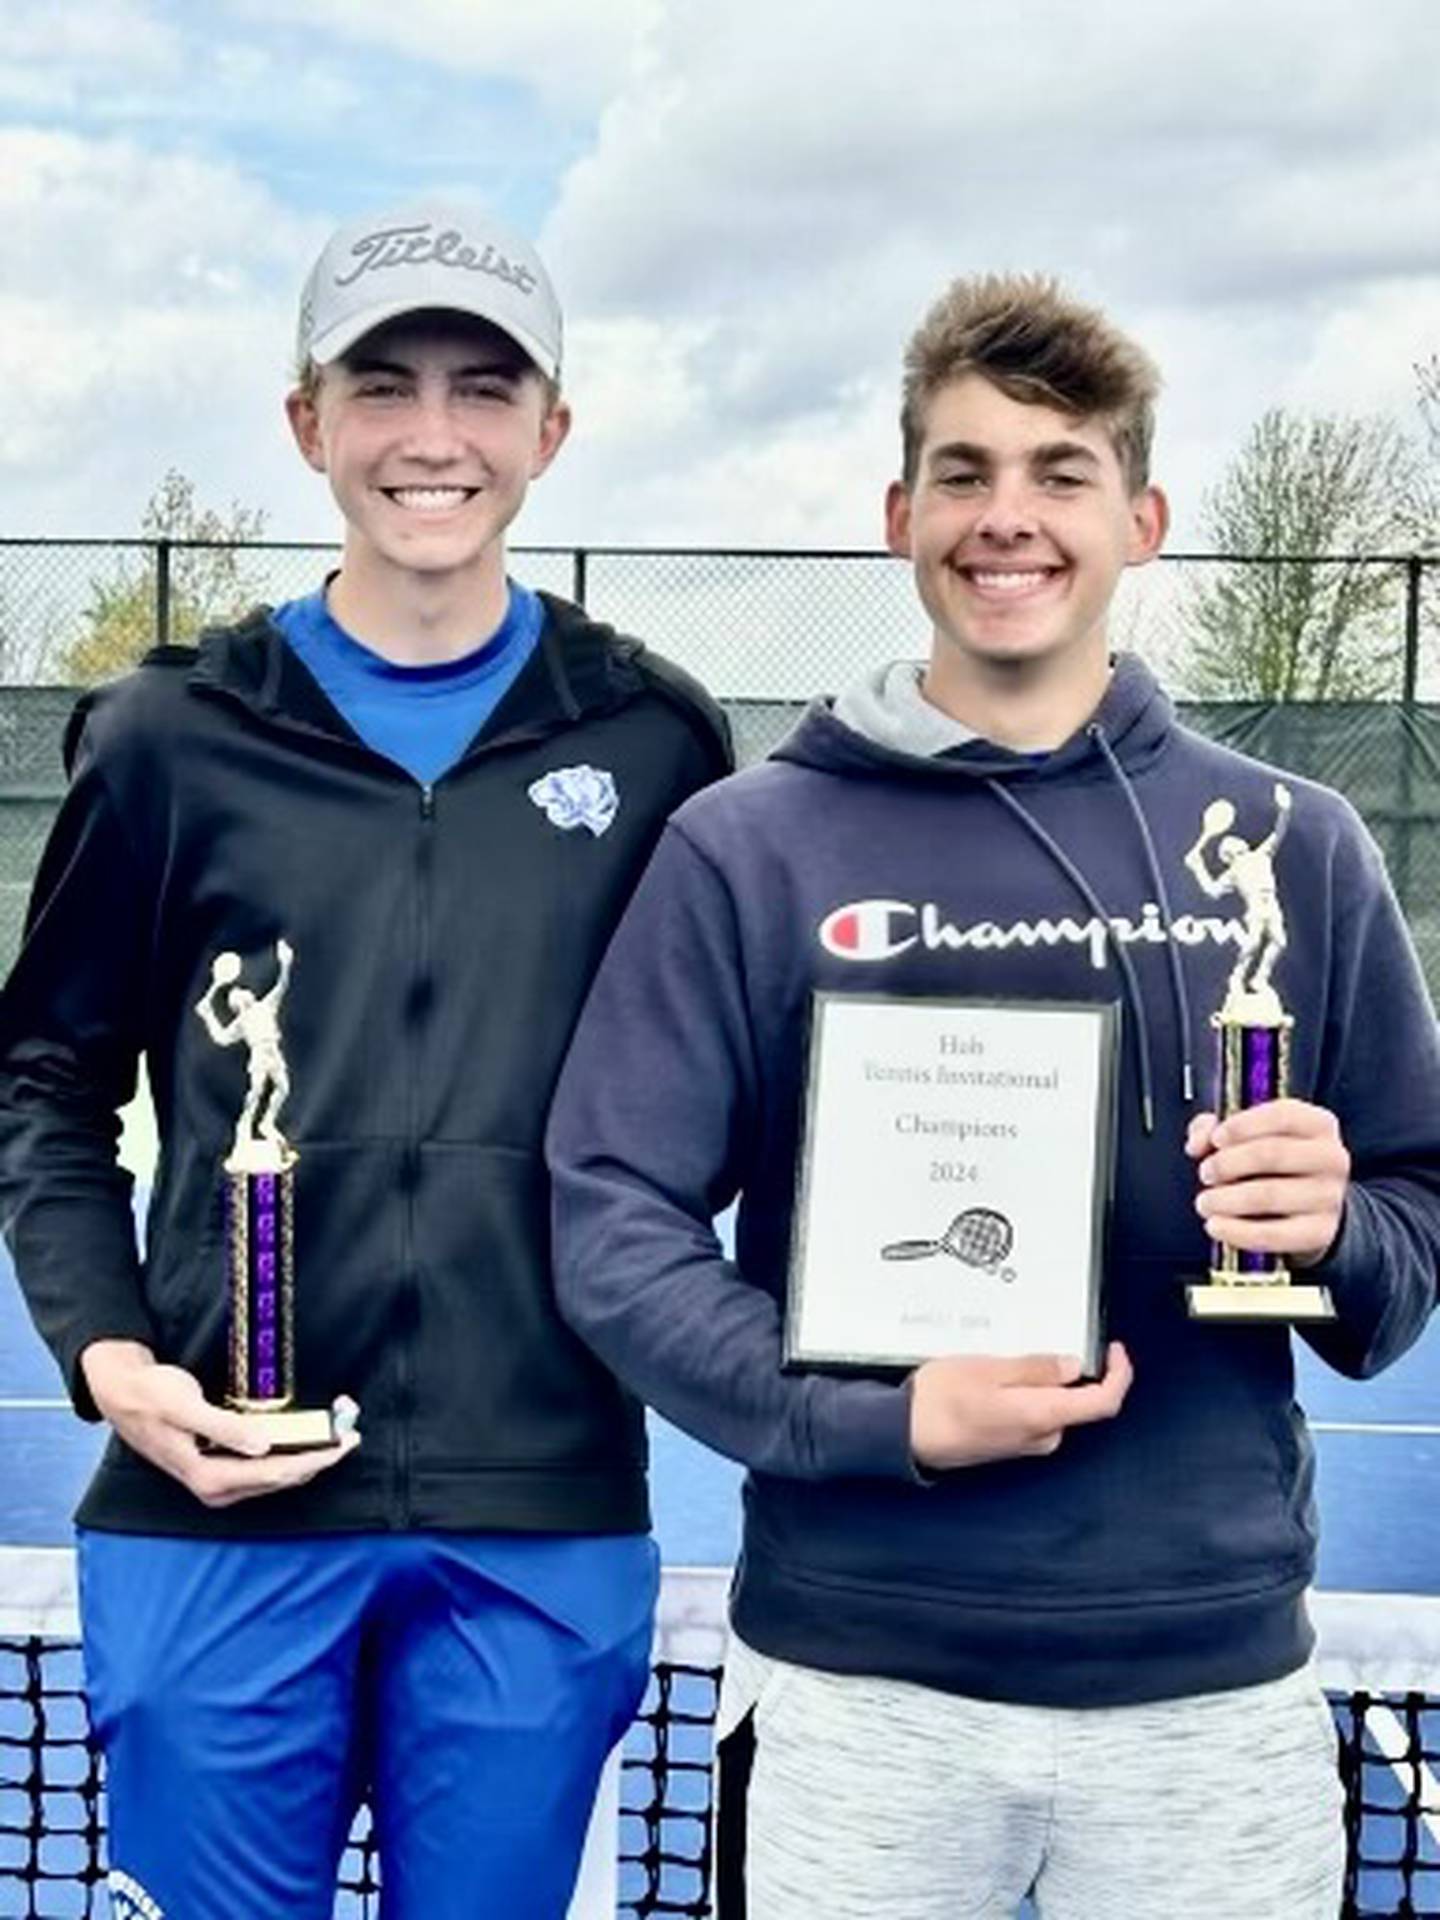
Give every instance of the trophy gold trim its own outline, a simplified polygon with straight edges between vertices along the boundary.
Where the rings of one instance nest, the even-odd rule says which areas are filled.
[[[284,938],[276,941],[277,976],[263,996],[241,983],[242,961],[235,951],[222,951],[213,959],[209,985],[194,1008],[212,1041],[221,1048],[242,1045],[247,1051],[247,1087],[232,1146],[223,1164],[224,1232],[228,1310],[227,1406],[241,1414],[276,1453],[332,1446],[338,1436],[332,1411],[296,1406],[294,1313],[295,1309],[295,1219],[294,1170],[300,1156],[279,1129],[279,1116],[291,1086],[281,1044],[280,1013],[294,965],[294,951]]]
[[[1217,1110],[1220,1118],[1288,1095],[1294,1017],[1284,1007],[1270,977],[1289,942],[1275,871],[1275,858],[1289,823],[1293,797],[1284,783],[1275,783],[1276,820],[1269,834],[1252,845],[1232,831],[1237,811],[1229,799],[1214,799],[1205,810],[1200,834],[1184,862],[1207,897],[1217,900],[1237,894],[1245,910],[1239,956],[1229,978],[1223,1005],[1210,1018],[1217,1035]],[[1316,1321],[1334,1318],[1334,1305],[1326,1286],[1295,1281],[1285,1261],[1276,1255],[1212,1243],[1208,1282],[1187,1285],[1187,1304],[1193,1318],[1226,1321]],[[1219,867],[1213,871],[1207,857],[1213,841]]]

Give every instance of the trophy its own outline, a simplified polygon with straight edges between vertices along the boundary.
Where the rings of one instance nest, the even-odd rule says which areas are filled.
[[[1235,806],[1224,798],[1213,800],[1203,814],[1201,833],[1184,861],[1207,897],[1217,900],[1237,894],[1245,910],[1239,957],[1231,973],[1222,1007],[1210,1017],[1218,1040],[1217,1107],[1220,1118],[1288,1094],[1292,1018],[1271,982],[1272,970],[1287,947],[1287,935],[1275,874],[1275,857],[1289,822],[1292,798],[1286,785],[1275,783],[1276,820],[1270,833],[1252,846],[1234,832]],[[1191,1317],[1218,1320],[1314,1321],[1334,1318],[1333,1303],[1324,1285],[1294,1282],[1282,1257],[1212,1244],[1208,1282],[1186,1287]],[[1213,872],[1207,858],[1213,842],[1220,867]]]
[[[223,1166],[226,1263],[229,1313],[227,1405],[247,1418],[274,1452],[291,1452],[331,1446],[338,1434],[331,1410],[295,1407],[294,1350],[294,1169],[299,1157],[279,1129],[279,1114],[291,1087],[281,1047],[279,1015],[293,966],[293,948],[282,938],[275,943],[279,972],[269,991],[260,996],[239,982],[243,963],[235,951],[220,952],[212,962],[210,984],[194,1009],[218,1047],[245,1046],[248,1057],[248,1084],[233,1144]]]

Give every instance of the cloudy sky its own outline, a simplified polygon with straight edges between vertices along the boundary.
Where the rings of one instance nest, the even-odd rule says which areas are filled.
[[[1440,349],[1440,3],[1428,0],[1014,0],[1007,8],[960,0],[285,0],[3,0],[0,11],[0,534],[126,534],[167,466],[192,474],[206,503],[263,507],[274,537],[325,537],[334,526],[327,494],[289,447],[281,412],[299,283],[332,224],[436,190],[483,199],[538,238],[567,305],[576,436],[527,506],[523,534],[541,541],[871,546],[879,539],[878,501],[895,464],[894,399],[903,337],[949,276],[999,266],[1049,269],[1113,311],[1160,358],[1167,382],[1158,461],[1186,540],[1201,496],[1264,406],[1383,412],[1415,425],[1413,362]]]

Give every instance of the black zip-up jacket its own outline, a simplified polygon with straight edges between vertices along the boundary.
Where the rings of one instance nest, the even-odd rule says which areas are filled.
[[[22,951],[0,1001],[0,1206],[24,1293],[81,1414],[95,1418],[78,1360],[94,1339],[131,1338],[196,1374],[212,1399],[225,1392],[226,1315],[221,1171],[246,1089],[244,1049],[214,1045],[195,1011],[218,952],[239,952],[247,985],[266,991],[282,937],[296,953],[280,1021],[292,1086],[280,1123],[296,1150],[297,1389],[308,1406],[347,1392],[361,1402],[362,1449],[306,1487],[214,1511],[114,1438],[78,1513],[83,1524],[114,1530],[240,1536],[402,1528],[590,1532],[640,1530],[648,1524],[641,1413],[558,1317],[553,1301],[542,1133],[555,1079],[589,982],[667,814],[730,763],[724,718],[688,676],[549,595],[536,652],[459,763],[428,789],[361,743],[263,614],[152,656],[133,674],[80,700],[66,742],[71,783],[38,872]],[[135,1249],[129,1177],[116,1166],[117,1114],[146,1056],[161,1146],[142,1260]],[[554,822],[529,789],[548,772],[582,766],[612,775],[619,805],[605,831]]]

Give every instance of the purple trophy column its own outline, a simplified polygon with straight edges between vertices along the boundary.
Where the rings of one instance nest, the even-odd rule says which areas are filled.
[[[278,1176],[261,1173],[252,1177],[253,1221],[251,1337],[252,1395],[260,1401],[279,1399],[280,1389],[277,1350],[279,1269],[278,1246]]]
[[[1242,1105],[1248,1108],[1275,1098],[1278,1091],[1278,1030],[1268,1027],[1254,1026],[1243,1029],[1241,1038],[1243,1086]],[[1273,1255],[1256,1251],[1240,1251],[1239,1260],[1241,1270],[1248,1273],[1267,1272],[1276,1265]]]

